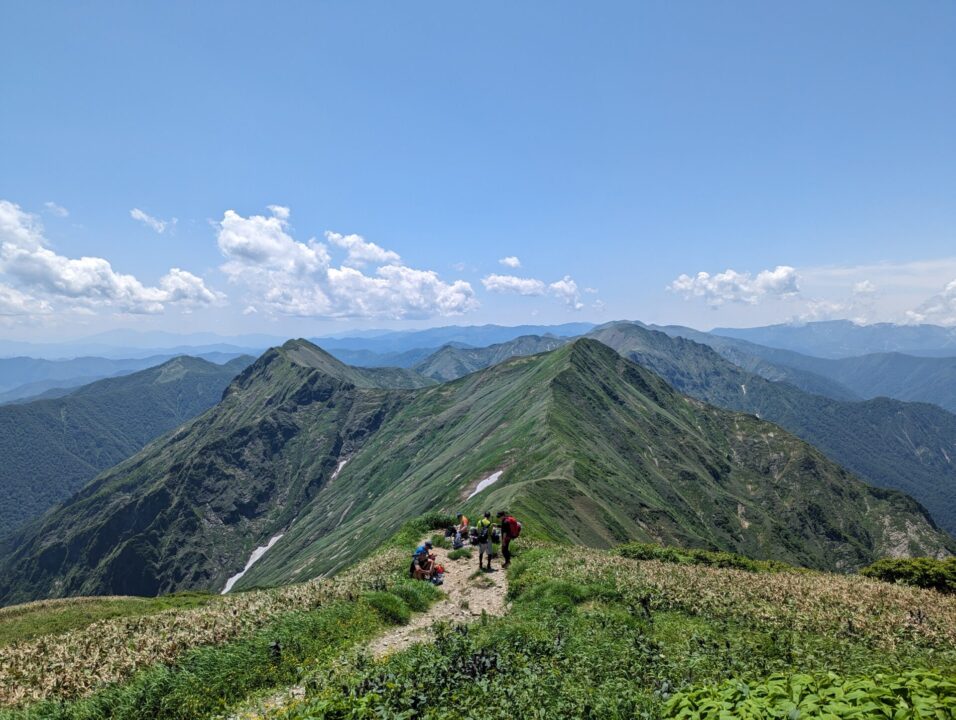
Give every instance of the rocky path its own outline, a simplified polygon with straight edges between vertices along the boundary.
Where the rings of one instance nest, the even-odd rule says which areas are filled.
[[[374,639],[366,646],[367,652],[377,659],[399,652],[416,643],[428,640],[431,628],[436,622],[467,623],[481,617],[483,613],[494,616],[501,615],[506,611],[506,574],[501,568],[500,558],[494,562],[492,572],[478,571],[477,549],[473,549],[471,557],[451,561],[448,549],[434,548],[437,562],[445,568],[444,582],[441,588],[445,596],[432,604],[426,612],[415,614],[408,625],[395,627]],[[276,710],[305,697],[304,688],[296,686],[270,697],[262,698],[230,716],[228,720],[247,720],[270,717]]]
[[[466,623],[478,618],[484,613],[491,615],[502,615],[506,607],[506,574],[500,567],[500,561],[494,563],[495,569],[492,573],[478,572],[477,550],[473,551],[472,557],[453,560],[448,559],[449,550],[435,547],[437,562],[445,568],[444,583],[441,587],[446,596],[432,605],[429,610],[414,617],[408,625],[395,628],[374,640],[367,649],[375,658],[398,652],[417,642],[426,640],[431,627],[435,622]]]

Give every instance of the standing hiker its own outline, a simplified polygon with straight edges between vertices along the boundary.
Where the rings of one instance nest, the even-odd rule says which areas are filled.
[[[462,513],[457,513],[457,523],[455,526],[455,536],[453,546],[454,549],[458,549],[464,546],[465,541],[468,536],[469,530],[469,519]]]
[[[522,526],[513,516],[504,511],[499,511],[497,514],[501,530],[501,546],[502,554],[504,559],[503,568],[507,568],[510,564],[511,557],[510,546],[511,540],[517,538],[520,534]]]
[[[479,554],[479,570],[483,569],[483,559],[486,553],[488,560],[487,569],[490,573],[492,569],[491,565],[492,557],[492,528],[491,513],[487,510],[481,518],[474,524],[477,531],[477,535]]]

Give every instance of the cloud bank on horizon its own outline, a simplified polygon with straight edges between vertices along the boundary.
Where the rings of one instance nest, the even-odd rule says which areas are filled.
[[[956,275],[956,257],[903,263],[883,263],[855,266],[833,266],[798,268],[782,265],[752,273],[729,269],[716,273],[700,271],[694,275],[682,274],[667,285],[666,290],[689,301],[702,301],[714,310],[730,304],[755,306],[773,304],[784,309],[784,321],[797,322],[836,319],[848,319],[858,323],[891,322],[902,324],[925,323],[956,326],[956,279],[946,280]]]
[[[176,266],[170,269],[152,287],[130,274],[118,273],[107,259],[98,257],[69,258],[52,251],[38,216],[7,200],[0,200],[0,318],[27,319],[53,315],[110,313],[128,315],[160,314],[170,310],[190,313],[204,307],[238,305],[243,316],[272,315],[306,318],[406,320],[464,316],[481,306],[472,284],[462,279],[445,280],[434,270],[411,267],[395,252],[357,235],[326,231],[322,242],[313,237],[301,242],[292,236],[290,207],[269,204],[267,215],[244,215],[229,209],[215,225],[215,242],[224,261],[219,268],[232,292],[210,289],[206,279]],[[569,275],[550,283],[528,278],[532,291],[517,294],[553,297],[572,310],[583,309],[576,282]],[[162,220],[134,207],[129,215],[161,236],[176,225],[177,219]],[[515,292],[506,276],[488,276],[506,278],[499,286],[485,277],[484,285],[491,292]],[[69,216],[68,211],[52,202],[45,203],[46,210],[60,219]],[[499,261],[509,268],[521,267],[518,257],[510,256]],[[333,253],[345,256],[334,261]]]
[[[194,313],[207,308],[234,308],[236,317],[297,318],[399,321],[467,317],[482,306],[482,296],[507,298],[519,308],[524,298],[550,302],[568,312],[603,311],[605,303],[593,287],[582,288],[568,273],[556,279],[542,279],[523,272],[518,255],[506,255],[495,262],[507,270],[482,274],[478,286],[462,278],[446,278],[433,269],[412,266],[397,252],[358,235],[326,230],[320,238],[296,239],[289,206],[269,205],[266,213],[244,215],[230,208],[213,224],[214,244],[223,260],[211,278],[173,265],[152,284],[115,269],[107,258],[91,256],[71,257],[57,252],[45,236],[40,218],[8,200],[0,200],[0,320],[6,323],[71,316],[116,316]],[[702,304],[717,313],[732,308],[770,309],[778,322],[845,318],[863,323],[880,321],[956,325],[956,257],[936,260],[849,266],[796,267],[784,264],[754,272],[732,269],[679,274],[660,295]],[[134,207],[129,215],[161,236],[176,226],[176,219],[162,220]],[[70,216],[69,211],[51,201],[44,203],[45,212],[61,220]],[[644,317],[640,308],[614,309],[620,317]]]

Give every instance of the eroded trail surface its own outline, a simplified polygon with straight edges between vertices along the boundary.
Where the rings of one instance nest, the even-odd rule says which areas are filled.
[[[414,616],[408,625],[396,627],[372,640],[366,647],[366,651],[377,659],[401,651],[416,643],[429,640],[433,623],[442,622],[454,624],[467,623],[481,617],[482,613],[495,616],[504,614],[507,608],[506,597],[507,585],[505,571],[501,569],[500,558],[494,562],[492,572],[479,571],[477,549],[472,549],[472,557],[455,560],[448,559],[449,550],[435,547],[436,561],[445,568],[444,583],[440,588],[446,596],[431,605],[427,611]],[[273,696],[259,699],[243,709],[230,715],[230,720],[271,717],[280,708],[305,698],[304,687],[295,686]]]
[[[500,567],[500,561],[493,563],[495,570],[489,573],[478,571],[477,550],[473,551],[472,557],[453,560],[448,559],[449,550],[441,548],[434,548],[437,562],[445,568],[444,583],[441,587],[446,597],[434,603],[429,610],[414,617],[408,625],[395,628],[371,642],[367,650],[375,657],[398,652],[417,642],[425,641],[434,622],[467,623],[481,616],[483,612],[489,615],[502,615],[506,607],[506,574]]]

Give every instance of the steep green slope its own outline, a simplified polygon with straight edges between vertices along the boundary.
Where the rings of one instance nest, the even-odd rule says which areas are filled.
[[[956,416],[933,405],[878,399],[862,402],[843,402],[807,393],[786,383],[772,382],[737,367],[706,346],[629,323],[613,323],[598,328],[589,335],[657,373],[678,390],[718,406],[752,413],[778,424],[822,450],[827,455],[871,484],[901,490],[921,502],[944,529],[956,534]]]
[[[877,353],[837,359],[815,357],[793,351],[763,346],[743,340],[705,333],[682,327],[671,326],[656,328],[670,335],[683,337],[708,345],[734,364],[771,380],[785,381],[807,391],[837,399],[868,399],[882,396],[905,401],[933,403],[951,412],[956,412],[956,357],[922,357],[897,353]]]
[[[871,354],[857,357],[837,359],[816,358],[792,352],[767,348],[757,351],[764,361],[782,369],[813,374],[844,386],[862,398],[887,397],[900,400],[935,404],[950,412],[956,413],[956,358],[931,358],[892,353]]]
[[[0,407],[0,524],[0,536],[4,536],[69,496],[98,473],[137,452],[151,440],[204,411],[218,402],[226,386],[252,359],[244,356],[221,366],[197,358],[178,357],[159,366],[121,377],[101,380],[81,388],[62,398]]]
[[[532,355],[553,350],[567,343],[568,339],[555,337],[530,335],[517,338],[511,341],[480,348],[465,348],[447,345],[415,365],[411,368],[423,376],[440,381],[454,380],[476,371],[502,362],[512,357]]]
[[[360,367],[378,368],[387,367],[412,368],[419,363],[437,351],[439,347],[418,348],[401,352],[375,352],[371,350],[329,347],[325,349],[337,359],[349,365]],[[327,341],[319,339],[317,342],[321,345]]]
[[[602,547],[633,538],[732,550],[824,568],[854,568],[885,554],[944,554],[950,540],[934,530],[918,504],[900,494],[868,487],[794,437],[755,418],[722,411],[678,394],[659,378],[598,342],[582,340],[546,354],[516,358],[449,383],[412,392],[372,386],[383,378],[344,365],[302,340],[268,352],[233,382],[220,405],[97,479],[67,504],[21,533],[19,549],[0,566],[0,602],[14,602],[38,596],[99,593],[149,594],[187,588],[218,589],[245,564],[251,550],[273,537],[282,536],[236,585],[240,588],[302,580],[344,568],[371,552],[406,520],[427,511],[511,507],[546,537]],[[498,481],[471,498],[480,481],[498,472]]]
[[[258,540],[282,531],[334,473],[340,458],[354,451],[402,402],[407,393],[375,386],[418,382],[407,371],[373,371],[346,366],[305,341],[292,341],[267,352],[230,384],[218,406],[98,477],[62,506],[16,534],[0,575],[0,600],[7,602],[38,597],[102,593],[148,595],[183,588],[221,589],[227,578],[241,569]]]
[[[711,334],[680,326],[652,326],[647,329],[661,331],[673,337],[685,338],[712,348],[725,359],[745,370],[771,381],[788,383],[808,393],[820,395],[838,400],[855,401],[865,399],[861,395],[834,379],[799,366],[786,363],[781,358],[799,355],[790,351],[762,346],[743,340]]]
[[[940,552],[949,541],[935,531],[917,504],[900,494],[868,487],[780,428],[747,416],[722,411],[677,394],[659,378],[601,344],[583,339],[549,354],[514,359],[420,394],[397,414],[351,459],[333,486],[323,488],[287,534],[239,584],[281,583],[340,569],[390,535],[406,517],[432,509],[450,511],[460,507],[474,515],[485,509],[508,507],[551,538],[605,547],[630,538],[750,552],[758,556],[829,568],[857,567],[871,557],[902,552]],[[479,480],[502,469],[499,481],[468,500]]]

